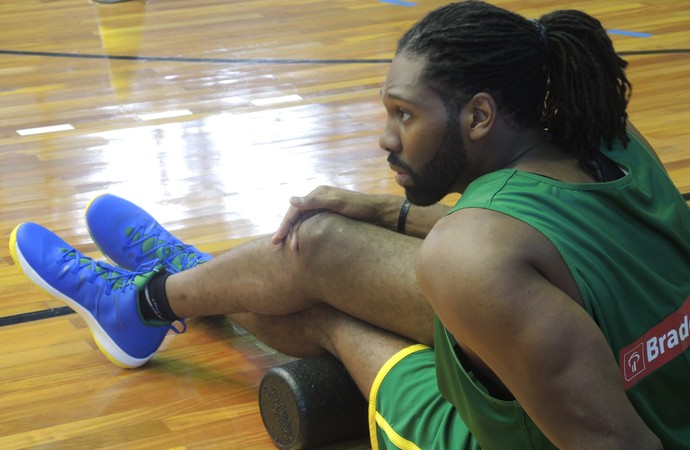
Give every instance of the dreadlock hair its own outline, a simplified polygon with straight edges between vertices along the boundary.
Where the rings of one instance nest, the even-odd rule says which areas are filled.
[[[582,12],[574,10],[561,10],[543,16],[538,20],[529,20],[517,14],[477,0],[449,4],[433,11],[415,25],[400,39],[396,53],[412,58],[423,58],[426,64],[421,81],[444,97],[449,97],[458,102],[465,102],[478,92],[487,92],[495,98],[499,108],[521,126],[538,126],[546,130],[555,144],[565,152],[576,157],[583,168],[598,177],[593,161],[602,142],[610,149],[616,139],[627,145],[626,123],[627,117],[626,109],[632,87],[625,75],[626,62],[615,53],[611,40],[598,20]]]

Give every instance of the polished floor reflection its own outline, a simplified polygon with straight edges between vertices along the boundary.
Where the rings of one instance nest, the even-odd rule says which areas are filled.
[[[391,2],[372,0],[313,0],[301,2],[203,0],[136,0],[109,5],[82,0],[5,0],[0,6],[0,101],[0,235],[6,243],[13,228],[23,220],[42,223],[91,256],[100,255],[86,233],[82,211],[93,197],[106,191],[135,200],[183,239],[218,254],[247,238],[274,231],[292,195],[304,194],[322,183],[369,192],[399,193],[377,141],[384,117],[378,94],[399,35],[427,11],[446,1]],[[256,387],[264,368],[286,360],[223,318],[193,321],[186,335],[170,337],[165,348],[145,370],[122,371],[109,364],[95,347],[83,322],[76,315],[42,318],[64,306],[28,282],[12,263],[6,244],[0,246],[0,322],[0,381],[0,448],[272,448],[258,415]],[[681,193],[690,193],[690,34],[687,2],[671,0],[613,1],[583,1],[567,5],[597,15],[610,32],[617,49],[630,61],[628,74],[634,86],[629,116],[654,145]],[[555,1],[497,0],[493,2],[534,18],[563,5]],[[360,443],[342,448],[363,448]]]

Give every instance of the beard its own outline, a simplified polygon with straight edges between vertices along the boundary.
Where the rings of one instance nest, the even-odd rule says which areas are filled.
[[[449,111],[448,119],[441,142],[436,149],[430,160],[426,162],[422,168],[417,171],[413,170],[410,166],[400,160],[397,154],[389,153],[388,162],[405,170],[410,176],[413,182],[413,187],[405,187],[406,196],[412,204],[420,206],[429,206],[436,203],[448,194],[468,165],[468,157],[465,145],[460,132],[459,115],[458,111]]]

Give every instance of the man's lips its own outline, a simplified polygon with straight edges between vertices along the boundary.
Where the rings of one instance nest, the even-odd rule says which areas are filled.
[[[410,175],[398,167],[392,164],[389,164],[390,169],[394,172],[395,172],[395,179],[396,183],[402,186],[404,186],[408,183],[410,179]]]

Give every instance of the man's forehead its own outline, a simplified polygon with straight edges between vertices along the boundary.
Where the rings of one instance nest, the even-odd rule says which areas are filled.
[[[410,101],[414,100],[415,95],[420,93],[420,91],[427,91],[428,88],[422,84],[421,79],[424,67],[424,62],[420,59],[411,59],[405,56],[398,55],[393,60],[389,68],[389,72],[384,85],[381,91],[381,95]]]

